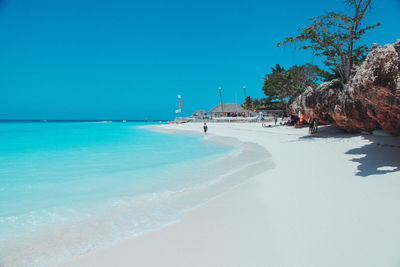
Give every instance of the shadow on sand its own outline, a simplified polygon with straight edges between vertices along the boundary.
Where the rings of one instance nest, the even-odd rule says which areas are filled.
[[[357,162],[359,163],[357,175],[364,177],[367,177],[371,175],[378,175],[392,172],[396,172],[400,171],[400,137],[369,136],[365,134],[364,138],[372,142],[361,147],[352,149],[346,152],[347,155],[356,155],[361,157],[352,159],[353,162]],[[400,179],[400,172],[399,177]]]
[[[392,172],[399,172],[399,179],[400,177],[400,137],[384,136],[380,136],[369,134],[352,134],[346,133],[331,126],[325,126],[320,129],[319,133],[302,137],[299,139],[308,140],[316,138],[351,138],[356,136],[360,136],[366,140],[371,141],[362,147],[351,149],[344,154],[356,156],[358,157],[350,160],[359,163],[356,175],[363,177],[367,177],[371,175],[379,175]]]

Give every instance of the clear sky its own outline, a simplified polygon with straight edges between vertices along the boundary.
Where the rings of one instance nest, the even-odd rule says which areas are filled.
[[[312,61],[310,53],[301,53],[290,47],[276,48],[276,42],[296,33],[296,29],[307,25],[310,18],[332,9],[342,11],[346,10],[340,0],[319,1],[315,0],[258,1],[254,0],[204,0],[200,1],[180,0],[147,0],[143,1],[127,0],[0,0],[0,119],[172,119],[178,106],[177,93],[182,95],[183,115],[188,115],[196,109],[210,109],[219,102],[218,87],[222,86],[223,102],[235,102],[235,94],[240,104],[244,97],[242,86],[247,86],[247,94],[253,97],[264,97],[261,90],[263,76],[277,63],[287,67]],[[371,31],[366,37],[366,43],[393,43],[400,35],[400,0],[375,0],[368,21],[372,22],[381,21],[383,26]]]

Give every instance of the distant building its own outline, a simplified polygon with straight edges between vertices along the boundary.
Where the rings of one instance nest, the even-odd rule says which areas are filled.
[[[204,110],[198,110],[194,112],[191,116],[192,118],[196,118],[203,119],[208,117],[207,114],[208,113]]]
[[[286,111],[282,110],[277,110],[261,109],[257,109],[257,114],[260,114],[264,116],[271,117],[277,116],[278,117],[282,117],[282,115],[286,116]]]
[[[219,104],[208,112],[211,117],[235,117],[237,116],[242,117],[253,116],[254,112],[246,110],[238,104],[236,103],[223,103],[221,104],[223,105]]]

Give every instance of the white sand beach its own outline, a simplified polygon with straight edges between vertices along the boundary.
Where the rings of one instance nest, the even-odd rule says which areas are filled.
[[[342,133],[331,127],[322,127],[320,133],[310,136],[307,128],[299,129],[283,126],[263,128],[257,123],[209,123],[209,135],[232,137],[244,142],[252,142],[265,147],[272,156],[274,167],[265,169],[262,173],[248,179],[244,182],[205,204],[184,213],[182,219],[161,229],[144,233],[135,238],[118,243],[108,248],[94,249],[65,263],[64,266],[222,266],[230,267],[241,266],[400,266],[400,137],[393,137]],[[159,130],[166,131],[184,130],[202,133],[202,123],[189,123],[154,126]]]

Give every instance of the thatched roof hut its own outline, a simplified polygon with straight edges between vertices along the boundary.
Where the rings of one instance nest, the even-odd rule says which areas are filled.
[[[243,117],[248,116],[249,112],[250,111],[246,110],[238,104],[236,103],[221,103],[209,111],[209,114],[213,117],[226,117],[241,116]]]

